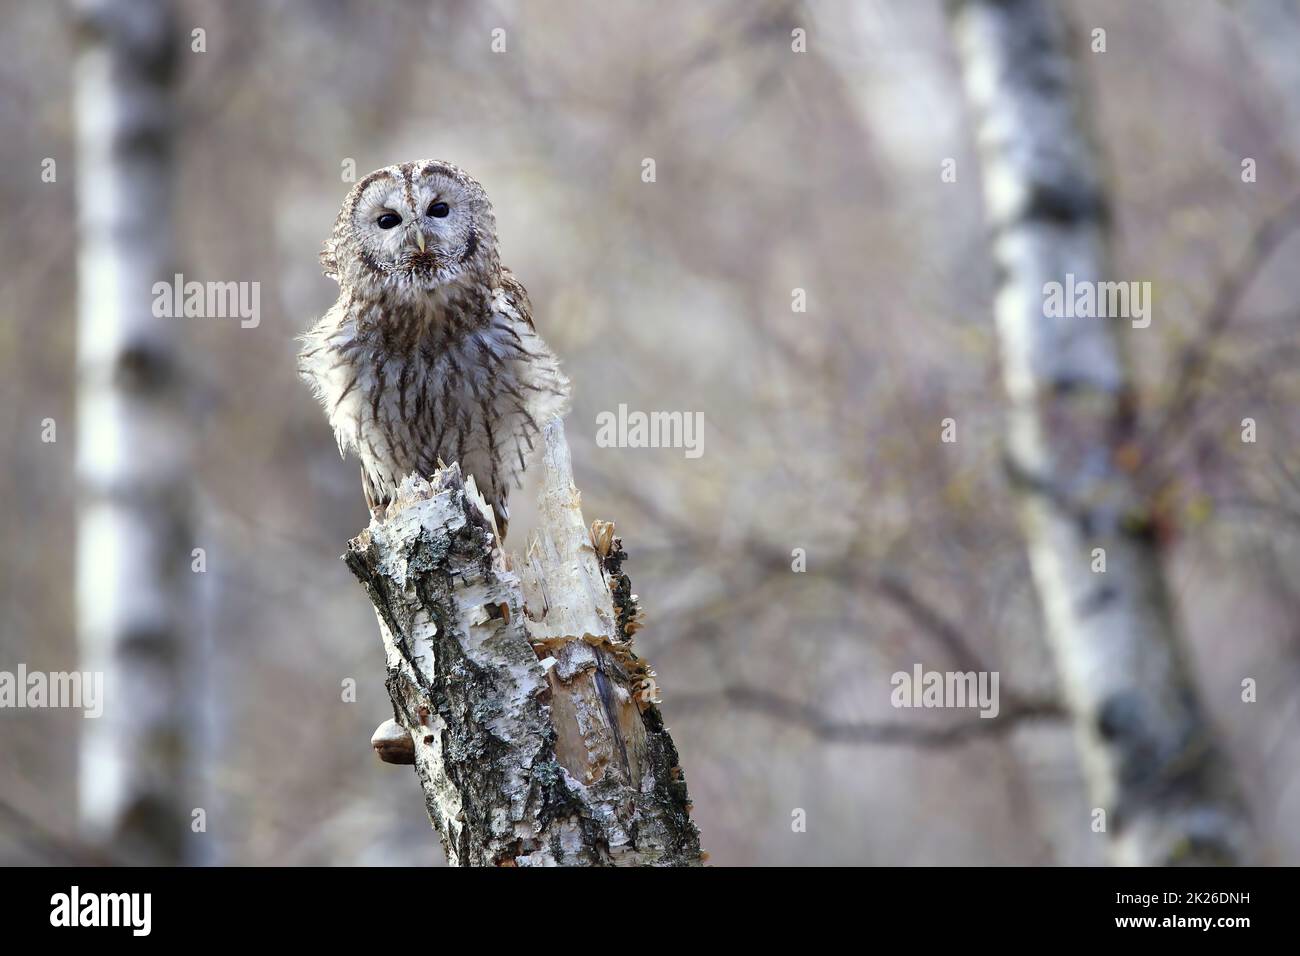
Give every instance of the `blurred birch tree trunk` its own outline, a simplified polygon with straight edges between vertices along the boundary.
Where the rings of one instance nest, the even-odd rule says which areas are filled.
[[[1008,406],[1006,466],[1022,500],[1022,523],[1050,644],[1074,720],[1092,800],[1105,811],[1110,859],[1124,864],[1235,863],[1245,860],[1246,826],[1240,799],[1201,710],[1176,629],[1149,516],[1136,488],[1135,402],[1120,348],[1119,330],[1130,328],[1128,319],[1052,317],[1044,309],[1045,283],[1111,281],[1106,202],[1059,6],[1042,0],[966,0],[951,4],[953,28],[974,120],[998,278],[995,313]],[[1097,555],[1104,554],[1105,572],[1094,571]]]
[[[79,225],[78,282],[78,427],[77,470],[80,499],[77,574],[77,618],[83,669],[104,672],[104,716],[84,722],[80,774],[80,812],[88,836],[110,847],[124,862],[180,863],[191,812],[182,792],[189,778],[186,668],[191,617],[190,453],[182,377],[176,355],[174,319],[153,317],[153,284],[172,281],[173,89],[179,42],[169,0],[80,0],[72,6],[76,33],[75,96]]]

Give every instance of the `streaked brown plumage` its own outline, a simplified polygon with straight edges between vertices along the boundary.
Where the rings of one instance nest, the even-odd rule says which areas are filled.
[[[439,462],[458,462],[494,508],[502,538],[507,528],[509,488],[518,482],[543,422],[566,409],[569,387],[555,356],[536,333],[526,289],[499,261],[493,211],[482,186],[454,165],[435,160],[380,168],[357,183],[344,202],[321,257],[327,275],[339,281],[340,295],[333,307],[303,336],[298,368],[325,408],[342,452],[353,451],[361,461],[364,492],[372,511],[381,512],[407,473],[432,474]]]

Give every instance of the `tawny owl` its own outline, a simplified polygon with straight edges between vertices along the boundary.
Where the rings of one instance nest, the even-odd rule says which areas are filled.
[[[327,276],[339,282],[340,298],[303,337],[298,368],[324,406],[342,453],[353,452],[360,458],[364,492],[371,511],[380,514],[407,473],[432,474],[440,459],[471,476],[494,510],[502,538],[507,528],[509,491],[518,481],[544,422],[567,406],[569,385],[554,355],[536,333],[526,289],[499,261],[494,213],[482,185],[455,166],[441,161],[419,161],[381,168],[360,180],[346,197],[320,258]]]

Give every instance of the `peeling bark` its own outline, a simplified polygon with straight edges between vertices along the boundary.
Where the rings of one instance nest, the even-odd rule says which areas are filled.
[[[452,865],[696,865],[702,858],[676,749],[656,707],[654,675],[632,650],[630,632],[640,623],[634,607],[616,608],[605,563],[619,551],[611,526],[597,521],[595,534],[584,525],[561,423],[554,419],[544,431],[540,532],[531,540],[521,572],[497,544],[490,509],[454,464],[427,480],[408,476],[386,515],[351,541],[345,559],[374,603],[387,656],[389,689],[396,723],[410,735],[428,812]],[[376,737],[389,752],[395,751],[391,728]]]
[[[1047,634],[1073,717],[1093,801],[1106,810],[1110,855],[1115,862],[1149,865],[1244,862],[1248,840],[1242,803],[1198,701],[1178,637],[1148,514],[1134,477],[1136,421],[1132,390],[1120,349],[1119,318],[1052,317],[1044,312],[1044,285],[1049,282],[1114,280],[1108,258],[1106,201],[1066,42],[1066,25],[1058,5],[1037,0],[968,0],[950,5],[967,94],[974,112],[986,206],[999,276],[995,309],[1008,402],[1007,467],[1021,497],[1023,525],[1033,574],[1046,618]],[[1105,549],[1106,572],[1091,569],[1093,548]]]

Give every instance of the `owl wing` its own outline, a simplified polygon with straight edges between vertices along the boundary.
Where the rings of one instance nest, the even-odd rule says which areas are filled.
[[[530,330],[535,330],[531,309],[531,305],[526,288],[520,280],[507,268],[503,267],[501,271],[501,286],[522,320]]]

